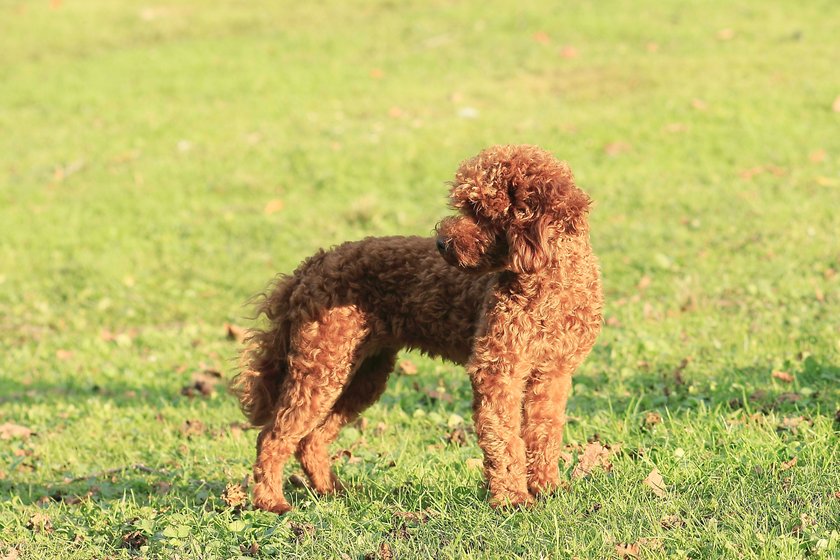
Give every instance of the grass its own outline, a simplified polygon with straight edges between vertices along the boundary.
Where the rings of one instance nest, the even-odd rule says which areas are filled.
[[[393,2],[243,3],[31,2],[3,2],[0,111],[0,425],[0,529],[0,558],[226,558],[240,556],[299,558],[608,558],[636,552],[643,558],[791,558],[840,556],[840,242],[840,133],[837,11],[832,2],[574,2],[564,3]],[[232,508],[221,498],[226,485],[249,474],[255,433],[241,428],[236,402],[218,385],[212,395],[181,395],[197,370],[234,374],[237,343],[226,339],[224,323],[248,325],[248,298],[318,248],[365,235],[426,234],[446,212],[445,185],[460,161],[492,143],[539,143],[568,161],[596,203],[591,236],[604,272],[607,324],[595,350],[577,376],[565,439],[573,449],[595,439],[616,449],[610,463],[528,512],[501,513],[489,510],[474,461],[481,454],[468,427],[462,444],[447,442],[461,417],[469,426],[469,382],[457,367],[409,354],[418,375],[393,375],[386,396],[365,414],[367,424],[346,429],[335,449],[350,449],[336,468],[353,489],[341,498],[318,499],[303,489],[288,489],[298,510],[286,517]],[[658,497],[643,481],[655,467],[662,473],[667,492]],[[35,433],[11,435],[8,425],[28,427]]]

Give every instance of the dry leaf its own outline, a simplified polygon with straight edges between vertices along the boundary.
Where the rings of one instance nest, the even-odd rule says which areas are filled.
[[[667,489],[661,474],[655,466],[654,468],[644,480],[643,483],[647,486],[659,497],[665,497],[667,493]]]
[[[550,38],[546,32],[539,31],[533,34],[533,40],[541,44],[546,45],[550,43]]]
[[[206,369],[199,372],[193,373],[191,383],[181,388],[181,394],[191,398],[198,395],[209,396],[214,393],[216,385],[220,382],[222,375],[218,370]]]
[[[70,359],[74,356],[74,352],[69,350],[60,349],[56,351],[56,358],[62,361],[66,361]]]
[[[717,38],[722,41],[726,41],[730,40],[735,37],[735,31],[729,28],[725,28],[718,31]]]
[[[693,99],[691,103],[691,106],[696,110],[704,111],[708,108],[708,104],[703,100],[699,99]]]
[[[661,415],[659,413],[650,411],[645,414],[644,422],[644,426],[649,429],[656,425],[661,423],[662,421]]]
[[[243,328],[229,323],[225,323],[226,337],[230,340],[234,340],[238,343],[242,343],[245,339],[247,335],[247,330]]]
[[[314,535],[315,531],[315,526],[309,523],[304,523],[290,522],[289,527],[298,542],[303,541],[305,537]]]
[[[139,550],[141,547],[146,545],[148,540],[146,536],[140,530],[133,530],[121,536],[121,547],[133,550]]]
[[[398,372],[403,375],[407,375],[409,376],[417,374],[418,370],[417,366],[410,360],[405,359],[398,362]]]
[[[284,205],[283,201],[279,199],[274,199],[268,202],[267,202],[264,208],[264,214],[269,215],[279,212],[283,209]]]
[[[599,466],[603,466],[607,471],[611,470],[612,466],[608,459],[610,451],[598,442],[594,441],[587,444],[583,452],[579,457],[578,462],[575,466],[571,474],[572,480],[583,478],[589,475],[593,469]]]
[[[36,533],[53,533],[53,526],[50,517],[44,513],[36,512],[29,520],[26,527]]]
[[[466,431],[462,427],[458,427],[453,430],[447,434],[447,442],[454,445],[461,447],[467,445],[468,441]]]
[[[642,292],[643,292],[651,285],[652,281],[651,277],[647,276],[648,275],[643,275],[640,279],[637,285],[637,289]]]
[[[369,74],[371,78],[376,79],[380,79],[384,76],[384,72],[380,69],[379,68],[375,68],[370,70]]]
[[[575,47],[571,46],[564,46],[560,53],[560,57],[568,59],[573,59],[577,57],[579,53]]]
[[[242,484],[238,483],[228,483],[221,495],[222,501],[229,507],[235,510],[240,510],[248,504],[248,496]]]
[[[640,548],[638,543],[627,544],[625,543],[615,544],[615,551],[618,556],[623,559],[638,558],[640,552]]]
[[[793,457],[793,458],[788,461],[784,462],[781,463],[780,467],[782,471],[785,471],[790,469],[796,465],[798,460],[796,456]]]
[[[809,154],[809,160],[813,163],[820,163],[824,161],[827,155],[825,149],[818,149]],[[840,97],[837,98],[840,99]]]
[[[838,95],[835,99],[832,105],[832,110],[835,112],[840,112],[840,95]]]
[[[28,439],[33,434],[32,430],[23,426],[10,423],[5,423],[0,426],[0,440],[8,440],[14,438]]]
[[[663,517],[660,521],[660,526],[664,529],[668,530],[676,528],[680,528],[685,526],[685,521],[678,515],[674,514]]]
[[[772,377],[780,380],[786,383],[790,383],[794,381],[794,377],[790,373],[783,371],[772,371]]]
[[[604,148],[604,152],[607,156],[614,157],[625,153],[629,151],[631,147],[629,143],[624,142],[620,141],[616,141],[607,144]]]
[[[187,419],[182,425],[180,429],[181,433],[188,437],[197,436],[203,434],[205,430],[205,426],[201,421],[197,420],[193,420]]]

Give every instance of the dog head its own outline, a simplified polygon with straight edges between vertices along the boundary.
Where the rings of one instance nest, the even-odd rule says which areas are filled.
[[[481,272],[508,270],[518,273],[536,273],[552,262],[552,248],[561,237],[583,235],[588,231],[587,216],[591,200],[587,195],[575,186],[571,170],[546,151],[534,146],[520,145],[493,146],[462,163],[451,185],[450,201],[459,214],[445,219],[436,227],[438,249],[449,264],[468,271]]]

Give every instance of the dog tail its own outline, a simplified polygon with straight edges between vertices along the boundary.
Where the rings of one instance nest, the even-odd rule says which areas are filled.
[[[280,391],[281,384],[288,374],[288,362],[287,357],[290,341],[291,322],[289,318],[290,299],[295,283],[292,277],[281,276],[271,290],[258,296],[257,317],[265,315],[268,320],[268,325],[265,329],[255,328],[250,331],[246,340],[246,347],[240,357],[240,373],[231,381],[231,390],[238,397],[241,410],[254,426],[263,426],[269,423]]]

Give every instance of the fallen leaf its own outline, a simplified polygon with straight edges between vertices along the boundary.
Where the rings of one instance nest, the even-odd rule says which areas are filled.
[[[651,411],[646,413],[644,419],[644,426],[649,429],[656,425],[661,423],[662,421],[661,415],[659,413]]]
[[[651,277],[647,275],[643,275],[640,279],[637,285],[637,289],[642,292],[644,292],[651,285],[652,281]]]
[[[612,327],[617,328],[621,328],[622,324],[619,319],[614,316],[611,316],[606,319],[606,325]]]
[[[398,362],[398,372],[403,375],[411,376],[417,374],[418,370],[417,366],[410,360],[405,359]]]
[[[790,383],[794,381],[794,377],[790,373],[783,371],[772,371],[772,377],[786,383]]]
[[[620,543],[615,545],[615,551],[618,556],[623,559],[634,558],[638,558],[640,551],[640,546],[636,543],[628,544],[624,543]]]
[[[391,546],[388,542],[382,541],[379,546],[376,557],[380,560],[393,560],[394,556],[392,551]]]
[[[384,434],[387,430],[387,425],[383,422],[378,422],[374,429],[374,435],[376,436],[380,436]]]
[[[26,427],[10,423],[5,423],[0,426],[0,440],[8,440],[13,438],[28,439],[34,432],[30,429]]]
[[[612,466],[608,459],[610,451],[599,442],[594,441],[587,444],[582,454],[578,457],[578,462],[575,466],[571,474],[571,479],[574,480],[586,477],[591,473],[593,469],[599,466],[603,467],[607,471],[611,470]]]
[[[246,506],[248,502],[248,495],[241,483],[228,483],[222,493],[221,496],[222,501],[229,507],[237,511],[240,510]]]
[[[70,359],[74,356],[74,352],[69,350],[60,349],[56,351],[56,358],[62,361],[66,361]]]
[[[185,420],[180,429],[181,433],[187,437],[197,436],[203,434],[205,430],[205,426],[201,421],[188,419],[189,420]]]
[[[260,546],[256,541],[252,541],[248,547],[244,544],[240,544],[240,551],[243,555],[252,556],[256,556],[259,554]]]
[[[779,468],[783,471],[789,470],[797,464],[798,459],[795,455],[793,458],[788,461],[782,462]]]
[[[138,550],[147,544],[148,540],[146,536],[139,530],[133,530],[121,536],[121,547],[133,550]]]
[[[534,41],[541,44],[546,45],[550,43],[550,38],[547,33],[541,31],[537,31],[539,32],[534,33],[533,38]]]
[[[53,527],[52,522],[49,516],[40,512],[36,512],[28,521],[26,528],[36,533],[53,533]]]
[[[835,112],[840,112],[840,95],[838,95],[835,99],[832,105],[832,110]]]
[[[265,215],[270,215],[278,212],[282,210],[284,206],[284,202],[279,199],[273,199],[266,203],[263,211]]]
[[[302,541],[307,537],[315,535],[315,527],[310,523],[305,523],[289,522],[289,527],[298,542]]]
[[[827,155],[825,149],[819,149],[814,151],[809,154],[809,160],[813,163],[820,163],[824,161]],[[840,99],[840,97],[837,98]]]
[[[560,52],[560,57],[568,59],[573,59],[577,57],[579,53],[575,47],[571,46],[565,46]]]
[[[719,30],[717,34],[717,38],[722,41],[727,41],[733,39],[735,35],[735,31],[729,28],[725,28],[720,30]]]
[[[662,528],[667,530],[684,527],[686,525],[684,520],[678,515],[675,514],[666,516],[660,519],[660,525]]]
[[[776,398],[776,402],[780,404],[788,402],[797,402],[801,400],[801,396],[796,393],[787,392],[781,394]]]
[[[215,392],[215,388],[222,378],[222,374],[216,370],[206,369],[192,374],[191,383],[181,388],[181,394],[191,398],[200,395],[205,396],[210,396]]]
[[[226,336],[229,340],[233,340],[238,343],[242,343],[247,336],[247,330],[243,328],[229,323],[225,323]]]
[[[369,74],[371,78],[376,79],[380,79],[384,76],[384,72],[380,69],[379,68],[375,68],[370,70]]]
[[[462,447],[468,444],[468,440],[466,432],[463,428],[459,427],[453,430],[447,434],[447,442],[454,445]]]
[[[654,42],[649,42],[651,43],[647,43],[646,48],[647,51],[651,53],[655,53],[659,50],[659,46],[658,44]]]
[[[398,517],[407,522],[417,524],[421,524],[427,522],[431,516],[426,510],[417,512],[411,511],[399,511],[394,513],[394,516]]]
[[[655,466],[643,482],[643,483],[651,489],[656,496],[660,497],[665,497],[667,493],[667,489],[661,474]]]
[[[692,108],[696,110],[704,111],[708,108],[708,104],[703,100],[699,99],[693,99],[691,103]]]
[[[629,143],[620,141],[614,141],[616,142],[611,142],[605,145],[604,149],[604,153],[608,156],[613,157],[623,154],[629,151],[631,147]]]

